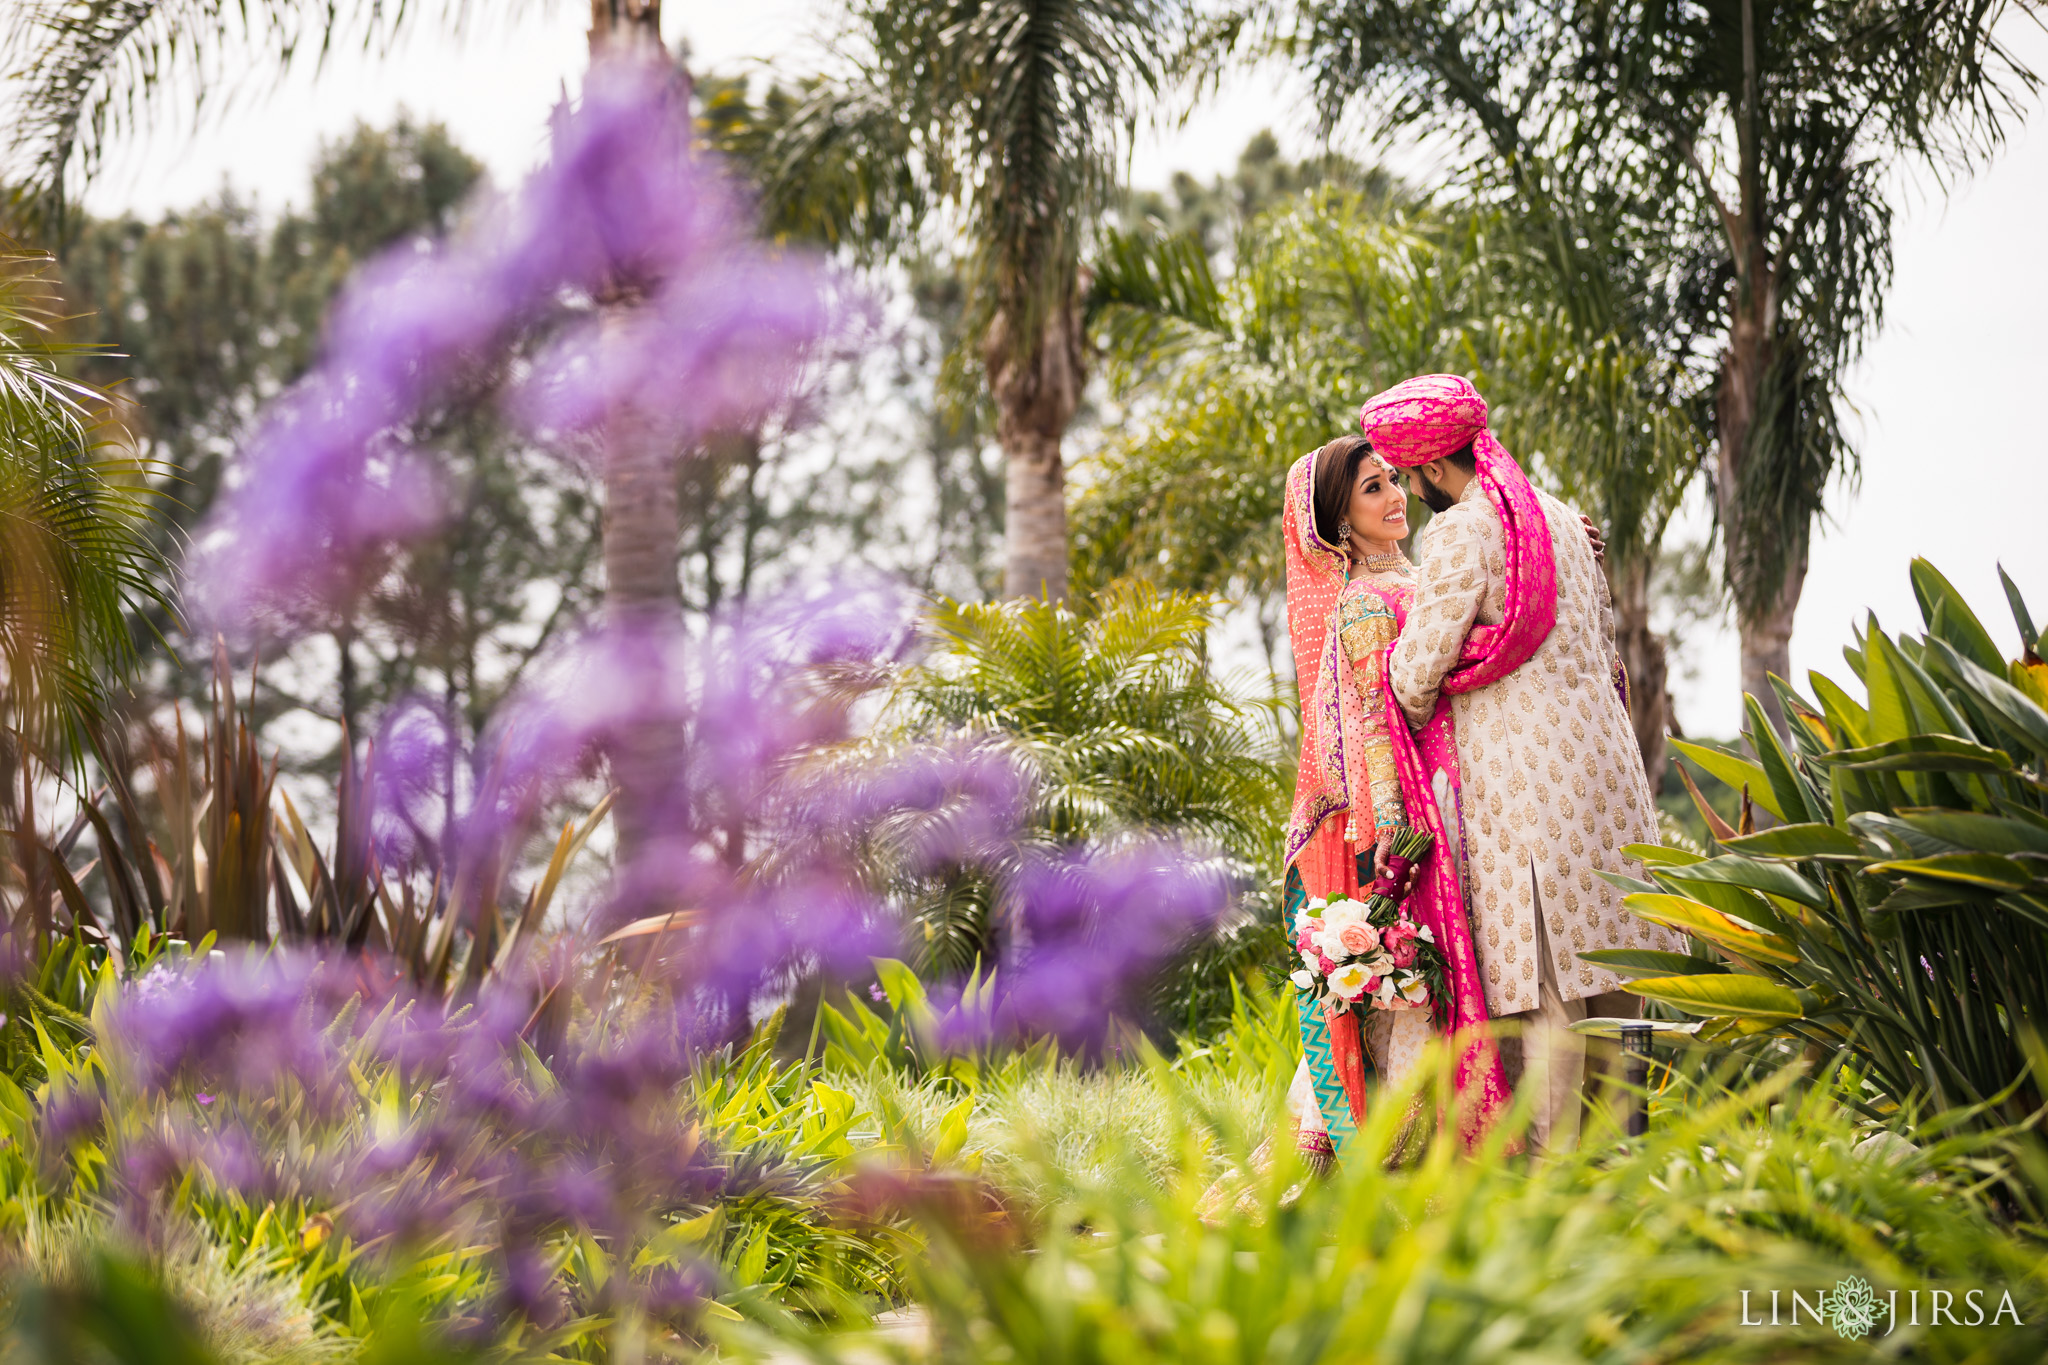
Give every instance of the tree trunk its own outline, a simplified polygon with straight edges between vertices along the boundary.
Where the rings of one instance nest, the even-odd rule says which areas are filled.
[[[1794,618],[1807,570],[1807,555],[1803,549],[1789,564],[1776,603],[1768,610],[1755,615],[1739,614],[1742,688],[1758,699],[1779,734],[1786,734],[1786,722],[1779,697],[1768,681],[1771,674],[1790,680],[1789,642],[1794,629]]]
[[[1606,569],[1613,606],[1616,649],[1628,674],[1630,717],[1652,792],[1660,791],[1666,768],[1666,739],[1671,712],[1668,691],[1668,659],[1664,642],[1651,627],[1651,561],[1644,555],[1639,562],[1621,567],[1610,557]]]
[[[1763,157],[1757,126],[1764,115],[1762,86],[1759,80],[1753,0],[1741,0],[1742,82],[1737,109],[1739,203],[1733,221],[1724,220],[1736,273],[1729,342],[1723,357],[1716,398],[1717,494],[1731,586],[1735,589],[1743,689],[1761,704],[1772,725],[1783,735],[1787,727],[1779,699],[1768,683],[1768,675],[1789,676],[1789,642],[1807,565],[1805,545],[1786,557],[1782,580],[1767,584],[1756,582],[1749,538],[1777,534],[1775,525],[1753,523],[1740,511],[1740,494],[1764,382],[1774,361],[1778,327],[1777,283],[1769,245]]]
[[[1023,350],[1010,346],[1009,312],[999,311],[987,339],[985,353],[991,391],[998,411],[997,435],[1007,466],[1005,523],[1007,546],[1004,592],[1007,597],[1038,597],[1063,602],[1067,592],[1068,552],[1061,441],[1077,407],[1084,378],[1085,357],[1078,302],[1071,290],[1068,299],[1048,320],[1036,344]]]
[[[1717,496],[1731,583],[1735,590],[1743,691],[1757,698],[1774,727],[1783,735],[1786,724],[1779,699],[1767,681],[1770,673],[1789,678],[1789,642],[1808,564],[1805,548],[1788,557],[1782,580],[1766,589],[1749,581],[1740,567],[1750,559],[1748,537],[1777,534],[1768,520],[1759,524],[1741,512],[1739,497],[1764,378],[1774,358],[1776,324],[1774,286],[1760,252],[1752,264],[1757,287],[1739,294],[1716,397],[1717,455]]]
[[[604,467],[605,507],[603,534],[607,620],[613,630],[661,635],[680,628],[682,615],[677,559],[681,530],[674,452],[633,423],[616,422],[608,437]],[[622,853],[629,856],[645,847],[658,819],[662,793],[679,762],[681,737],[668,722],[648,722],[631,739],[623,739],[609,758],[619,791],[613,814]]]
[[[643,44],[658,52],[662,47],[660,33],[660,0],[591,0],[592,21],[588,36],[591,56],[595,60],[612,50],[629,50]]]
[[[605,437],[603,547],[606,617],[612,629],[663,632],[682,623],[677,557],[681,531],[674,450],[636,423],[614,419]],[[646,847],[660,817],[661,792],[679,762],[681,737],[669,724],[650,724],[616,743],[608,759],[619,791],[612,814],[622,856],[629,858]],[[662,51],[660,0],[592,0],[588,41],[593,65],[609,55]],[[639,299],[640,290],[623,280],[600,304],[606,310],[605,327],[619,325]]]

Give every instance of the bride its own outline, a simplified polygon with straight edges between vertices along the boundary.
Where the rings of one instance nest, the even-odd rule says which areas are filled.
[[[1303,1058],[1287,1097],[1298,1145],[1308,1163],[1322,1170],[1341,1158],[1365,1118],[1370,1077],[1392,1084],[1414,1067],[1432,1035],[1458,1035],[1457,1082],[1466,1139],[1475,1140],[1508,1100],[1498,1051],[1484,1027],[1488,1015],[1459,882],[1458,760],[1448,707],[1442,702],[1426,728],[1412,734],[1387,689],[1387,660],[1414,596],[1415,570],[1398,545],[1409,533],[1406,489],[1394,468],[1373,454],[1367,438],[1348,435],[1298,460],[1289,472],[1284,513],[1289,623],[1304,714],[1298,784],[1286,841],[1285,915],[1288,923],[1311,900],[1368,895],[1395,827],[1409,824],[1436,836],[1401,906],[1406,917],[1431,929],[1446,959],[1446,992],[1427,1009],[1373,1010],[1365,1026],[1349,1008],[1327,1016],[1321,1003],[1303,993],[1299,1003]]]

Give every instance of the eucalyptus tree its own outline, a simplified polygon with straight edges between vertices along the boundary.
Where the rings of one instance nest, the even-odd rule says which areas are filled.
[[[1607,283],[1610,312],[1667,363],[1698,370],[1714,436],[1713,472],[1726,569],[1740,630],[1743,686],[1784,723],[1769,675],[1789,672],[1789,642],[1814,524],[1830,481],[1856,459],[1840,420],[1843,374],[1880,322],[1891,268],[1892,213],[1884,188],[1894,169],[1910,161],[1958,172],[1990,152],[2036,79],[1995,31],[2016,8],[2002,0],[1579,0],[1498,4],[1459,0],[1307,0],[1295,35],[1313,73],[1326,122],[1356,114],[1379,133],[1424,133],[1466,147],[1461,181],[1555,231],[1553,255],[1563,280]],[[1582,231],[1587,220],[1614,225],[1611,234]]]
[[[1131,135],[1147,101],[1159,95],[1191,26],[1182,0],[857,0],[838,52],[848,69],[816,84],[768,150],[770,218],[807,203],[816,235],[876,252],[897,251],[956,225],[967,243],[974,356],[995,411],[996,436],[1005,456],[1006,594],[1063,599],[1069,574],[1063,440],[1081,400],[1089,360],[1083,327],[1085,253],[1103,215],[1118,204]]]
[[[1229,273],[1219,278],[1193,236],[1116,235],[1097,258],[1090,319],[1109,359],[1110,392],[1125,408],[1076,506],[1076,569],[1091,584],[1133,574],[1173,588],[1243,597],[1255,604],[1270,659],[1277,656],[1284,572],[1279,522],[1285,473],[1295,459],[1354,426],[1359,400],[1415,372],[1470,373],[1487,393],[1499,432],[1534,475],[1606,525],[1620,644],[1632,678],[1635,727],[1649,771],[1661,775],[1667,712],[1663,642],[1649,626],[1649,566],[1702,454],[1696,425],[1684,408],[1658,393],[1656,359],[1613,330],[1591,334],[1573,315],[1541,248],[1497,211],[1450,211],[1378,193],[1332,186],[1279,204],[1239,231]]]

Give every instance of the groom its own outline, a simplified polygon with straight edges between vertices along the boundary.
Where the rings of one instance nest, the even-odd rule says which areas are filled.
[[[1685,949],[1682,936],[1628,914],[1617,891],[1594,873],[1627,871],[1621,847],[1657,841],[1656,813],[1630,722],[1606,583],[1575,510],[1536,489],[1487,428],[1487,405],[1470,383],[1453,375],[1412,378],[1365,403],[1360,425],[1377,454],[1412,471],[1415,491],[1435,514],[1419,539],[1415,599],[1389,663],[1391,687],[1412,725],[1426,724],[1443,694],[1450,698],[1462,784],[1455,812],[1443,811],[1446,829],[1461,830],[1462,877],[1490,1015],[1522,1024],[1525,1082],[1536,1087],[1532,1137],[1536,1147],[1560,1152],[1574,1145],[1588,1080],[1582,1039],[1565,1026],[1588,1016],[1637,1017],[1641,1000],[1618,990],[1620,977],[1579,960],[1576,953],[1607,948]]]

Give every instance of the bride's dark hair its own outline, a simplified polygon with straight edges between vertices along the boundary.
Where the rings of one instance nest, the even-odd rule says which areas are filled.
[[[1317,451],[1313,482],[1313,507],[1317,534],[1326,544],[1342,548],[1345,542],[1337,535],[1337,527],[1345,520],[1359,465],[1371,452],[1370,441],[1362,435],[1339,437]]]

